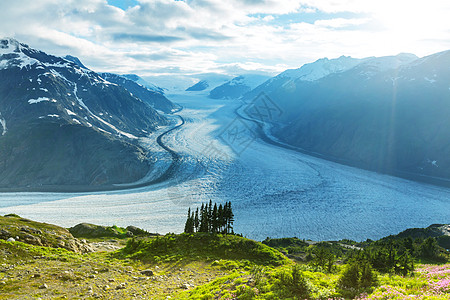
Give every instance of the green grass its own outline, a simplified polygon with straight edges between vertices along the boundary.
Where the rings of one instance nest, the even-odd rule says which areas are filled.
[[[357,295],[355,299],[450,299],[450,264],[417,264],[414,272],[406,276],[376,272],[377,281],[367,289],[352,291],[342,290],[341,277],[347,267],[343,259],[330,271],[326,272],[310,263],[295,263],[277,250],[265,244],[234,235],[195,233],[152,237],[141,237],[129,239],[125,247],[116,252],[79,254],[64,249],[31,245],[20,242],[7,242],[0,239],[0,299],[22,299],[28,297],[84,299],[94,299],[93,294],[88,291],[89,286],[93,287],[95,293],[106,299],[133,299],[135,294],[144,298],[165,299],[169,296],[173,299],[344,299],[346,295]],[[58,236],[70,235],[66,229],[54,225],[30,221],[15,215],[0,217],[0,226],[13,234],[23,234],[22,227],[40,230],[36,235],[51,240]],[[311,245],[297,238],[265,240],[266,243],[281,250],[314,255],[314,250],[323,247],[342,257],[347,249],[338,243],[318,243]],[[126,228],[101,226],[107,233],[109,228],[118,234],[126,234]],[[145,279],[139,271],[150,268],[156,275]],[[115,290],[115,286],[123,282],[128,284],[126,290]],[[43,290],[38,287],[45,282],[50,288]],[[31,277],[36,271],[41,275],[37,278]],[[181,286],[189,282],[188,290]],[[111,288],[102,289],[107,283]]]
[[[130,240],[127,245],[121,252],[126,257],[154,262],[163,261],[190,260],[216,260],[220,259],[229,260],[243,260],[248,261],[254,264],[269,265],[280,265],[289,263],[288,259],[278,251],[261,243],[241,237],[233,235],[227,235],[203,233],[195,233],[193,234],[179,234],[181,235],[170,234],[160,237],[150,239]]]
[[[8,214],[10,215],[0,216],[0,228],[8,231],[11,236],[15,238],[17,235],[20,239],[28,234],[31,234],[39,237],[42,243],[46,246],[54,247],[59,244],[58,237],[64,237],[64,239],[69,239],[73,237],[68,230],[64,228],[55,225],[44,223],[34,221],[26,219],[14,214]]]

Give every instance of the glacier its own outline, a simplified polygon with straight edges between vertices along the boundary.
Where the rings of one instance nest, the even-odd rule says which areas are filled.
[[[346,238],[356,240],[375,239],[413,227],[425,227],[435,223],[448,223],[448,212],[450,208],[450,189],[416,182],[346,166],[268,144],[255,135],[254,123],[239,118],[234,111],[246,104],[238,101],[208,99],[206,91],[167,95],[185,108],[177,113],[185,119],[185,125],[164,136],[163,142],[181,157],[175,176],[164,182],[144,187],[117,191],[86,193],[0,193],[0,214],[15,213],[27,218],[68,227],[84,222],[120,226],[135,225],[154,233],[182,232],[188,207],[194,208],[210,200],[220,202],[231,201],[236,220],[234,226],[235,231],[253,239],[261,240],[267,237],[296,237],[315,240],[334,240]],[[161,128],[141,141],[151,152],[156,166],[147,179],[156,177],[167,169],[171,162],[171,157],[155,143],[157,135],[166,129]],[[230,124],[246,124],[241,127],[246,146],[237,153],[230,144]],[[175,116],[171,126],[177,123]]]

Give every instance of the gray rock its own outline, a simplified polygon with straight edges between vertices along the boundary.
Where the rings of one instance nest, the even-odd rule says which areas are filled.
[[[120,283],[122,284],[117,285],[115,289],[118,290],[125,289],[126,288],[126,284],[124,283]]]
[[[39,285],[39,289],[47,289],[48,288],[47,284],[43,283],[45,284],[42,284],[40,287]]]
[[[6,239],[11,236],[10,232],[4,229],[1,229],[0,232],[0,238],[5,239]]]
[[[7,242],[15,242],[15,239],[11,237],[7,239]]]
[[[148,270],[144,270],[140,271],[140,274],[148,276],[153,276],[154,274],[152,270],[146,269]]]
[[[185,283],[181,285],[181,288],[186,289],[192,288],[190,287],[192,286],[188,283]]]
[[[24,242],[30,244],[34,245],[43,246],[42,242],[40,238],[32,235],[30,234],[25,234],[23,237]]]

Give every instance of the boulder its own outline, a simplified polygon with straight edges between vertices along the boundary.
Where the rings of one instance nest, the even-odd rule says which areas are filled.
[[[146,269],[148,270],[144,270],[140,271],[140,274],[147,276],[153,276],[154,274],[152,270]]]

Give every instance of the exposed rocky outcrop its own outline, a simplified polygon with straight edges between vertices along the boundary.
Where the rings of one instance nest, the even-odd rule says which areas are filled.
[[[43,246],[57,248],[61,248],[78,253],[86,253],[95,251],[85,240],[80,240],[74,237],[67,229],[54,225],[32,221],[18,216],[10,215],[11,216],[0,217],[0,239],[12,241],[16,241],[38,246]]]

